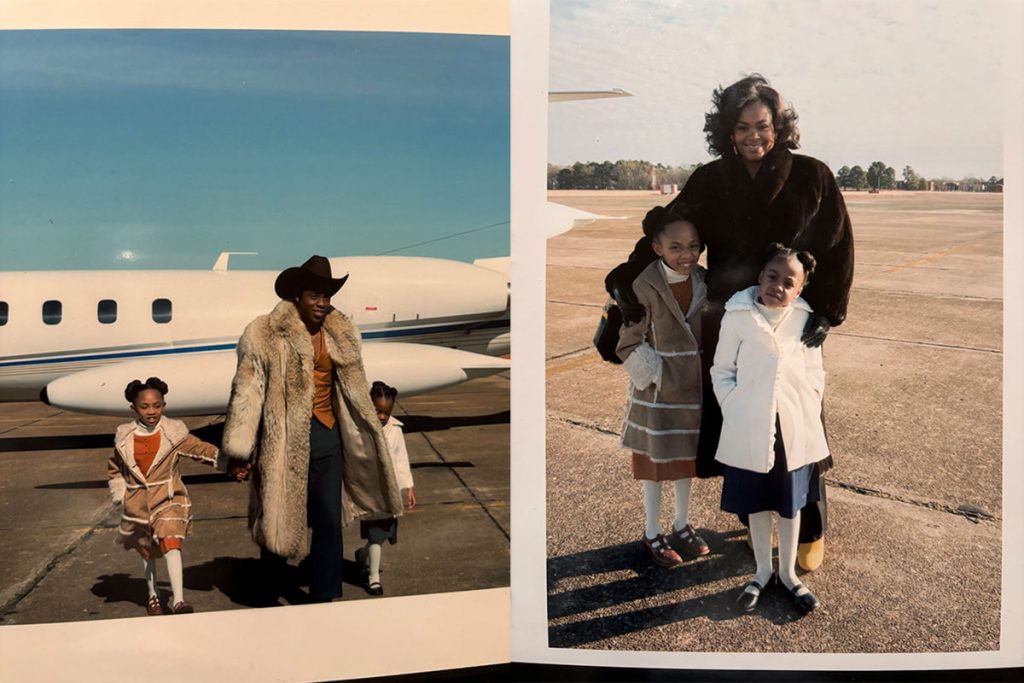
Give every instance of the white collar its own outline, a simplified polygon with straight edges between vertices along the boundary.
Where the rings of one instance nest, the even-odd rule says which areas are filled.
[[[676,284],[687,281],[690,275],[688,274],[684,275],[680,274],[672,269],[661,259],[659,260],[669,285]]]
[[[781,308],[775,307],[769,307],[755,299],[755,307],[771,326],[775,330],[787,316],[792,312],[793,308],[792,303]]]
[[[160,419],[151,429],[141,422],[140,420],[136,419],[135,424],[135,433],[136,433],[142,436],[150,436],[156,432],[161,428],[163,421],[163,415]]]

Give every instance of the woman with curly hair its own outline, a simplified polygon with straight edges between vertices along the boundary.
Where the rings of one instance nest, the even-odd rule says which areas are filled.
[[[791,152],[800,145],[796,114],[762,75],[752,74],[724,88],[715,89],[704,127],[708,150],[719,158],[695,170],[672,205],[682,203],[693,206],[707,252],[708,305],[703,315],[704,404],[698,460],[700,476],[710,476],[719,473],[713,462],[721,426],[721,413],[712,395],[708,370],[714,354],[725,303],[732,294],[757,283],[763,250],[773,241],[814,255],[819,273],[803,295],[814,312],[807,320],[802,341],[810,347],[821,346],[830,327],[840,325],[845,318],[854,265],[853,235],[846,207],[833,174],[825,164],[813,158]],[[656,257],[646,237],[640,238],[627,262],[619,265],[606,276],[606,289],[617,301],[625,319],[637,321],[644,315],[632,291],[633,280]],[[820,502],[809,504],[801,517],[799,564],[808,571],[817,568],[822,560],[826,510],[823,484]],[[828,458],[820,464],[822,473],[832,465]]]

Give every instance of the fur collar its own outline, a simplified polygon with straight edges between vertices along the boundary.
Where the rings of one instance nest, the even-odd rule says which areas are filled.
[[[751,179],[745,166],[738,156],[730,155],[722,157],[721,171],[725,185],[738,188],[747,187],[749,183],[753,183],[757,195],[762,199],[765,206],[771,204],[785,185],[791,173],[793,164],[793,155],[789,149],[784,147],[775,147],[764,162],[755,178]]]
[[[726,303],[725,307],[726,311],[749,310],[756,310],[755,302],[759,292],[759,287],[755,285],[736,292]],[[812,308],[803,298],[798,296],[790,305],[797,310],[803,310],[809,313],[813,312]]]
[[[163,416],[153,432],[161,434],[161,443],[158,453],[151,466],[150,471],[161,461],[179,444],[185,439],[189,432],[187,426],[181,421]],[[134,456],[134,436],[137,422],[133,421],[119,426],[115,433],[115,447],[129,468],[140,480],[145,481],[144,473],[137,466]]]
[[[288,300],[281,300],[269,314],[269,325],[272,333],[294,341],[305,339],[309,344],[310,335],[294,303]],[[348,317],[337,309],[332,307],[326,315],[322,325],[323,332],[337,343],[342,343],[350,337],[353,325]]]
[[[176,444],[183,440],[188,433],[188,428],[182,421],[163,416],[153,432],[161,432],[171,443]],[[116,429],[115,436],[115,445],[121,447],[131,440],[135,431],[136,422],[132,421],[121,425]]]

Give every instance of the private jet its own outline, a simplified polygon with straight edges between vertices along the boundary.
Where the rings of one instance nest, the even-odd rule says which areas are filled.
[[[129,381],[158,375],[170,384],[168,402],[176,415],[211,415],[225,412],[236,365],[236,343],[246,324],[278,303],[272,286],[279,271],[229,270],[230,252],[224,252],[211,270],[24,271],[0,273],[0,401],[40,400],[59,408],[88,414],[121,415],[128,409],[122,392]],[[351,276],[331,303],[354,320],[363,336],[362,353],[368,381],[381,379],[407,395],[432,391],[509,369],[510,333],[509,258],[482,259],[469,263],[427,257],[366,256],[330,258],[332,272]]]

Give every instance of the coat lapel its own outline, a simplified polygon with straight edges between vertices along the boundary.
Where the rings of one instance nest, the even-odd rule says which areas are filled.
[[[694,267],[691,275],[692,283],[692,297],[690,306],[686,316],[688,319],[692,319],[704,305],[707,297],[707,288],[705,280],[705,276],[706,270],[699,265]]]
[[[791,152],[785,148],[776,148],[755,176],[751,178],[745,166],[736,157],[723,157],[722,175],[727,197],[734,198],[736,202],[747,207],[744,211],[734,212],[737,217],[750,211],[764,211],[771,205],[785,186],[791,172],[793,160]]]
[[[117,449],[129,470],[139,481],[145,482],[145,477],[136,463],[134,456],[134,442],[135,422],[119,425],[115,435],[115,448]]]
[[[726,311],[748,310],[756,325],[770,337],[774,339],[777,332],[757,307],[756,302],[759,288],[755,285],[740,291],[733,295],[726,304]],[[797,297],[791,304],[792,310],[789,317],[798,310],[810,313],[812,310],[808,303],[801,297]]]
[[[768,188],[766,205],[770,205],[776,198],[785,185],[789,177],[792,166],[792,155],[789,150],[785,148],[780,148],[776,153],[767,170],[771,172]]]
[[[661,264],[661,260],[657,259],[648,266],[639,277],[652,286],[662,299],[664,304],[684,329],[688,327],[685,317],[669,286]]]
[[[271,313],[271,328],[280,337],[284,339],[296,357],[302,360],[303,371],[312,368],[313,356],[313,348],[309,333],[292,301],[282,300],[275,307]]]
[[[159,464],[166,459],[169,454],[178,446],[188,433],[187,427],[182,422],[163,417],[157,427],[157,431],[161,433],[161,442],[157,453],[150,468],[150,472],[155,472]]]
[[[649,284],[655,289],[675,318],[685,329],[689,329],[688,320],[700,310],[706,300],[707,289],[704,279],[705,269],[699,266],[695,267],[691,273],[692,289],[691,302],[688,311],[684,314],[679,305],[668,284],[660,259],[658,259],[642,272],[640,278]]]

